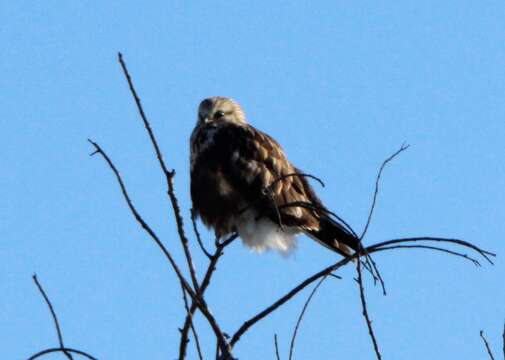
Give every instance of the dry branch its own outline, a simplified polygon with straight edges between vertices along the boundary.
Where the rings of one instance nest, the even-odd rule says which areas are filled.
[[[492,352],[488,343],[487,339],[485,338],[483,330],[481,330],[480,333],[480,337],[481,337],[483,341],[488,354],[491,360],[495,360]]]
[[[123,196],[131,212],[135,219],[143,229],[154,241],[169,262],[171,266],[185,290],[189,294],[193,301],[207,319],[218,340],[221,350],[225,354],[231,357],[231,350],[225,337],[217,322],[209,310],[203,299],[200,297],[199,293],[195,293],[182,273],[179,267],[170,253],[156,234],[139,213],[133,204],[119,172],[111,160],[99,145],[91,140],[88,141],[94,146],[95,150],[91,155],[98,154],[102,156],[114,174],[119,185]]]
[[[298,330],[306,310],[313,297],[321,285],[326,279],[328,275],[321,278],[321,279],[315,286],[308,297],[297,320],[292,336],[290,346],[289,356],[289,360],[293,360],[292,359],[294,352],[295,343]]]
[[[356,262],[356,266],[358,277],[358,282],[360,297],[362,308],[362,313],[366,322],[369,334],[373,345],[374,351],[378,360],[381,360],[381,355],[377,340],[372,326],[372,322],[369,315],[366,301],[361,268],[361,250],[358,254],[358,261]],[[375,208],[380,187],[379,185],[382,173],[388,163],[392,161],[398,155],[410,146],[403,144],[398,150],[385,160],[383,162],[380,167],[376,178],[374,192],[370,208],[365,226],[359,239],[360,249],[362,246],[362,242],[367,232],[372,219]],[[385,285],[381,275],[374,261],[371,257],[368,251],[364,250],[363,253],[368,261],[372,264],[371,268],[375,270],[375,274],[381,283],[384,295],[386,295]]]
[[[198,334],[195,327],[194,328],[193,319],[193,314],[190,313],[187,296],[183,286],[181,283],[181,288],[183,299],[185,310],[190,322],[190,328],[192,332],[195,343],[196,349],[200,360],[203,360],[203,357],[200,345]],[[187,343],[190,340],[186,340]]]
[[[504,326],[502,336],[502,343],[503,349],[502,347],[503,352],[503,356],[504,360],[505,360],[505,323]]]
[[[66,350],[64,345],[63,338],[58,319],[51,302],[47,295],[42,286],[39,282],[36,273],[32,277],[32,278],[37,287],[39,291],[42,295],[51,313],[54,323],[58,338],[58,341],[60,346],[60,350],[69,360],[73,360],[72,355]]]
[[[277,336],[277,334],[274,334],[274,344],[275,348],[276,360],[281,360],[279,350]]]
[[[65,347],[63,348],[51,348],[43,350],[29,357],[27,360],[34,360],[49,354],[58,353],[72,353],[83,356],[84,357],[90,360],[98,360],[98,359],[87,353],[83,351],[71,348]]]
[[[203,296],[207,288],[210,284],[211,279],[214,272],[215,272],[217,263],[219,259],[224,253],[224,249],[236,239],[238,235],[235,235],[221,243],[218,243],[215,252],[211,257],[207,270],[203,279],[200,285],[200,296],[204,297]],[[197,304],[193,302],[186,317],[185,322],[181,331],[181,334],[179,350],[179,360],[185,359],[188,340],[188,332],[190,328],[191,322],[191,318],[194,314],[197,308]]]
[[[32,278],[43,298],[51,313],[57,333],[58,337],[58,341],[60,346],[57,348],[51,348],[40,351],[33,355],[28,358],[28,360],[33,360],[44,356],[48,354],[57,353],[61,353],[65,355],[69,360],[73,360],[72,353],[85,357],[91,360],[97,360],[96,358],[89,354],[83,351],[71,348],[66,347],[64,346],[63,337],[57,316],[51,301],[50,300],[38,279],[35,273]]]
[[[132,80],[121,53],[119,51],[118,55],[118,59],[129,86],[130,91],[135,101],[138,110],[153,147],[161,169],[165,177],[168,189],[167,191],[173,210],[173,212],[176,222],[178,234],[181,241],[194,288],[197,293],[199,292],[194,266],[188,244],[188,240],[185,234],[183,221],[174,188],[173,179],[175,175],[175,170],[171,170],[169,171],[164,161],[163,156],[149,121],[146,116],[142,106],[141,101],[136,91]]]
[[[357,272],[358,276],[358,283],[362,308],[362,315],[364,316],[367,326],[369,334],[373,344],[374,351],[376,355],[378,360],[382,359],[380,351],[376,337],[372,326],[372,322],[368,313],[367,305],[365,295],[362,276],[361,267],[361,263],[358,256],[358,260],[356,263]]]

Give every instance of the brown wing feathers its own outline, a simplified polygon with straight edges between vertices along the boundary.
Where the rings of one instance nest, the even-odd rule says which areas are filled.
[[[358,240],[346,227],[331,219],[320,201],[304,176],[286,176],[301,173],[288,160],[278,143],[272,138],[251,126],[239,127],[234,126],[227,129],[228,134],[223,133],[228,142],[229,147],[227,152],[230,157],[229,178],[239,190],[243,189],[250,203],[256,204],[255,208],[259,209],[263,215],[268,217],[277,224],[284,226],[297,226],[308,235],[327,247],[343,255],[349,255],[358,248]]]

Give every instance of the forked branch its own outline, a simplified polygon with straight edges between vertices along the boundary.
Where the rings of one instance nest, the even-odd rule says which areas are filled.
[[[133,204],[124,184],[122,177],[114,164],[108,156],[99,145],[91,140],[88,141],[94,146],[95,150],[91,155],[99,154],[103,157],[107,164],[114,174],[119,185],[123,196],[132,214],[137,222],[142,228],[151,238],[162,252],[168,261],[175,273],[184,289],[206,318],[215,334],[222,352],[231,358],[231,349],[216,320],[208,308],[207,305],[199,293],[195,292],[191,287],[171,254],[151,227],[150,227],[139,213]]]

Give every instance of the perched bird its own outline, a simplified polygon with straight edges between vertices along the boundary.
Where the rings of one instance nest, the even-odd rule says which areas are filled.
[[[349,227],[331,218],[328,211],[319,199],[301,171],[291,164],[280,145],[271,137],[247,123],[244,112],[238,103],[226,97],[211,97],[202,101],[199,106],[197,123],[190,137],[191,167],[191,194],[194,213],[199,216],[207,227],[213,228],[218,238],[237,232],[245,245],[258,252],[270,249],[286,252],[295,247],[295,235],[304,233],[321,244],[346,257],[359,248],[359,241]]]

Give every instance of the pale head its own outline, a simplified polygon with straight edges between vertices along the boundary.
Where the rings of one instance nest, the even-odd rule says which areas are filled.
[[[200,103],[198,111],[198,125],[209,124],[217,125],[225,123],[246,124],[246,121],[244,112],[238,103],[231,99],[223,97],[212,97],[205,99]]]

